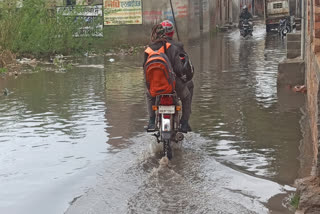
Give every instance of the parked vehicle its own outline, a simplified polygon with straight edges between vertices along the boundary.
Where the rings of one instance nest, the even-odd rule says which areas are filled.
[[[171,94],[157,95],[155,105],[152,109],[156,111],[156,127],[157,133],[153,134],[157,138],[157,142],[163,144],[163,156],[166,156],[169,160],[172,159],[173,154],[172,153],[172,144],[182,141],[184,137],[183,133],[179,132],[179,128],[181,115],[181,103],[177,95],[175,94]]]
[[[240,32],[241,36],[245,37],[249,35],[253,36],[252,35],[253,29],[253,24],[252,20],[244,19],[242,21],[241,19],[241,23]]]
[[[283,37],[284,37],[289,33],[291,32],[293,27],[291,25],[291,21],[290,17],[286,17],[286,18],[280,20],[279,22],[278,33]]]
[[[269,32],[273,29],[278,29],[279,24],[280,20],[290,16],[289,7],[289,0],[266,0],[266,6],[265,4],[266,10],[265,16],[266,24],[266,31]]]

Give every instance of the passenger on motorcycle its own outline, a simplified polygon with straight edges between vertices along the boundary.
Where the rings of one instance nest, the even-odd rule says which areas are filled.
[[[151,41],[148,46],[154,51],[158,50],[167,42],[171,44],[170,48],[166,49],[166,54],[172,66],[173,70],[176,75],[176,81],[175,90],[182,103],[182,116],[180,122],[180,126],[179,131],[185,133],[192,130],[188,122],[190,117],[193,92],[194,85],[192,80],[194,71],[193,65],[191,63],[182,43],[173,40],[174,30],[174,26],[172,22],[168,20],[165,20],[158,25],[154,25],[151,36]],[[149,116],[148,131],[155,131],[155,122],[156,116],[151,106],[155,104],[156,98],[151,96],[147,89],[146,91],[148,112]],[[146,52],[144,56],[144,62],[143,64],[144,66],[148,58],[148,54]]]

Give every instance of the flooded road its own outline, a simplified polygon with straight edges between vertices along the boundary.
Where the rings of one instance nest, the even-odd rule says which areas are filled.
[[[110,56],[81,59],[69,72],[38,72],[0,80],[0,89],[8,88],[11,93],[7,96],[0,96],[0,189],[0,209],[1,213],[105,213],[267,213],[290,213],[281,207],[281,200],[274,204],[270,199],[287,193],[298,175],[299,167],[299,143],[302,138],[299,122],[301,116],[300,109],[301,105],[289,105],[281,100],[290,100],[291,95],[278,93],[276,85],[278,63],[285,57],[285,42],[275,34],[266,35],[264,26],[257,25],[253,37],[248,39],[239,38],[239,31],[219,34],[211,39],[205,39],[186,46],[196,69],[194,99],[192,109],[191,124],[193,132],[187,134],[182,146],[175,150],[173,160],[168,167],[159,165],[160,158],[154,137],[144,132],[143,127],[147,122],[143,85],[142,56]],[[293,99],[304,100],[294,95]],[[110,57],[116,60],[110,63]]]

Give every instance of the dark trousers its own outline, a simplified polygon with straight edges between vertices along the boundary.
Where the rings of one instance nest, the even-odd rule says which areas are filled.
[[[177,78],[176,81],[176,86],[175,90],[182,103],[182,114],[181,121],[188,121],[190,117],[191,113],[191,107],[192,103],[193,91],[194,85],[192,80],[186,83],[181,80],[182,79]],[[149,117],[155,117],[155,113],[152,109],[152,106],[155,105],[156,98],[151,96],[148,92],[146,89],[147,105]]]

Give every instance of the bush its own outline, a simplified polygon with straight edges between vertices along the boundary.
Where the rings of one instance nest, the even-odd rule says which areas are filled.
[[[290,205],[296,210],[298,209],[300,200],[300,196],[296,193],[295,195],[294,193],[294,197],[293,195],[290,201]]]
[[[102,19],[93,21],[89,23],[84,19],[76,15],[84,9],[80,6],[75,6],[73,10],[69,12],[67,17],[64,12],[57,12],[56,8],[49,7],[47,0],[24,0],[22,5],[19,6],[19,2],[16,0],[3,0],[0,4],[0,47],[5,50],[9,50],[20,55],[32,55],[37,57],[55,54],[71,54],[78,53],[89,50],[93,39],[92,34],[95,32],[91,32],[84,37],[79,37],[79,29],[84,26],[93,27]]]

